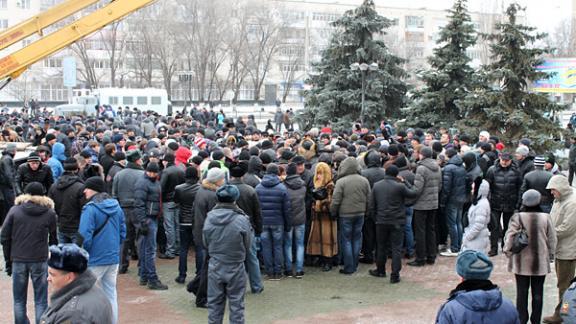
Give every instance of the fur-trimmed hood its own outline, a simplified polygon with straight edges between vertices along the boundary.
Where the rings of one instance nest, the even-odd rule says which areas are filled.
[[[22,205],[28,202],[41,206],[52,209],[54,208],[54,203],[52,199],[46,196],[35,196],[27,194],[23,194],[15,198],[15,205]]]

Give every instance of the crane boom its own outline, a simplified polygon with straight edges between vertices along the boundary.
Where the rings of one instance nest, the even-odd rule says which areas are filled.
[[[66,47],[79,40],[101,29],[107,25],[124,17],[135,11],[144,7],[156,1],[157,0],[115,0],[101,8],[54,32],[7,56],[0,59],[0,80],[8,79],[6,83],[0,87],[0,89],[4,86],[12,79],[16,78],[21,74],[31,65]]]
[[[6,30],[0,32],[0,50],[1,50],[19,41],[28,37],[36,32],[42,35],[43,29],[95,3],[99,2],[99,0],[68,0],[57,5]]]

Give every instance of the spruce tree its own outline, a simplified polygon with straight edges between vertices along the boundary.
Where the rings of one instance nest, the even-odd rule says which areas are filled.
[[[352,70],[350,66],[354,63],[378,64],[378,70],[365,72],[365,101],[364,118],[367,124],[371,126],[378,125],[381,120],[388,118],[395,118],[399,117],[404,104],[407,87],[403,79],[406,74],[401,65],[405,61],[391,53],[381,38],[385,33],[385,29],[391,27],[391,21],[376,12],[373,0],[365,0],[361,6],[353,10],[348,11],[332,24],[335,29],[328,48],[322,52],[321,61],[313,65],[317,73],[310,76],[307,82],[311,86],[311,90],[305,92],[305,109],[303,115],[314,120],[313,124],[317,125],[327,122],[332,122],[335,128],[349,128],[353,122],[361,119],[362,72]]]
[[[474,70],[470,65],[470,59],[466,53],[467,49],[475,45],[476,41],[476,35],[466,5],[467,0],[456,0],[448,15],[449,21],[440,31],[437,43],[438,47],[434,49],[433,56],[429,57],[430,69],[420,73],[420,78],[424,83],[424,87],[415,91],[412,104],[407,113],[406,124],[424,128],[435,126],[453,127],[454,123],[460,119],[462,114],[455,102],[462,99],[474,88]]]
[[[526,137],[532,140],[536,149],[544,149],[554,147],[553,138],[561,132],[561,127],[544,115],[562,109],[562,107],[548,100],[547,95],[530,92],[529,87],[533,81],[548,78],[547,74],[537,70],[535,67],[543,63],[543,55],[550,53],[552,49],[535,47],[534,43],[546,37],[545,33],[537,33],[535,28],[517,23],[518,12],[525,10],[517,4],[512,4],[506,9],[507,22],[496,24],[496,33],[482,36],[491,42],[490,46],[491,56],[493,63],[485,67],[480,75],[489,86],[480,87],[466,97],[460,104],[466,111],[464,118],[458,123],[465,131],[471,134],[475,134],[484,129],[497,136],[508,145],[516,145],[520,139]]]

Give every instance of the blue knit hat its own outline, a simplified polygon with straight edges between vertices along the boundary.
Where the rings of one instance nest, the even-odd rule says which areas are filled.
[[[466,280],[476,279],[477,280],[487,280],[490,276],[491,272],[493,268],[493,264],[490,260],[484,253],[476,251],[470,250],[466,250],[461,253],[458,257],[456,264],[456,270],[459,275]]]
[[[235,185],[226,185],[219,187],[216,192],[216,195],[219,202],[225,202],[230,203],[234,202],[240,197],[240,193],[238,189]]]

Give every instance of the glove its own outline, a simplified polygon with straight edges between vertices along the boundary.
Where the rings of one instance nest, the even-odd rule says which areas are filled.
[[[140,225],[140,230],[139,230],[141,235],[143,236],[147,236],[149,232],[149,230],[147,222],[142,222]]]
[[[9,277],[10,276],[12,275],[12,262],[8,262],[7,260],[5,268],[5,271]]]

